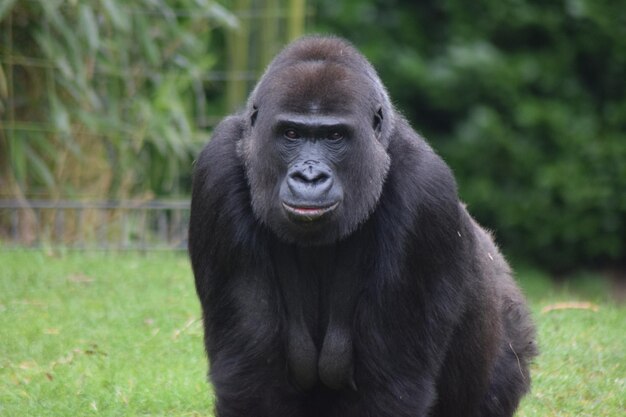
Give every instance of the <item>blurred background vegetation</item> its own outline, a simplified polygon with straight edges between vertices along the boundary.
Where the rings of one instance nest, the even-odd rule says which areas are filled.
[[[93,198],[104,199],[188,197],[192,160],[221,117],[239,107],[272,56],[287,42],[309,31],[336,34],[351,40],[376,66],[397,107],[454,168],[462,198],[480,222],[493,230],[508,255],[561,273],[585,266],[618,272],[626,266],[626,13],[623,2],[604,0],[437,0],[414,1],[406,0],[230,0],[0,0],[0,198],[27,199]]]

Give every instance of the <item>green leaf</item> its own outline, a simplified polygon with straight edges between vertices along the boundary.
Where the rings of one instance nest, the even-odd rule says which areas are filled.
[[[54,177],[51,171],[47,165],[43,160],[32,148],[29,147],[25,149],[27,158],[29,162],[29,167],[32,171],[35,177],[42,181],[47,187],[52,188],[55,186],[55,182]]]
[[[86,36],[86,40],[87,44],[92,52],[95,52],[98,48],[100,43],[98,27],[97,21],[94,13],[92,8],[87,5],[83,4],[80,7],[80,26],[82,31]]]
[[[136,15],[134,21],[137,35],[139,36],[139,42],[143,52],[151,66],[158,66],[161,62],[161,55],[157,44],[151,36],[151,32],[152,30],[144,16]]]
[[[210,15],[221,23],[225,24],[229,29],[238,29],[240,25],[239,19],[232,13],[216,2],[211,2],[209,6],[209,11]]]
[[[111,19],[114,27],[124,32],[129,32],[130,28],[130,19],[128,14],[124,7],[121,3],[114,0],[102,0],[101,2],[105,10]]]
[[[69,114],[66,108],[59,101],[55,95],[49,97],[50,103],[51,118],[55,129],[61,132],[66,133],[70,132],[70,119]]]
[[[66,79],[75,79],[75,72],[67,58],[67,50],[54,39],[41,32],[34,35],[41,49],[46,57],[53,62],[56,67]]]

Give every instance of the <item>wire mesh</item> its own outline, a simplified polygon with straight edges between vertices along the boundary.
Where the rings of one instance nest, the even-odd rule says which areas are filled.
[[[186,250],[189,215],[189,200],[165,201],[156,200],[148,201],[90,201],[86,202],[65,200],[55,201],[35,200],[27,201],[0,199],[0,241],[3,248],[39,248],[47,246],[59,246],[76,249],[125,250]]]

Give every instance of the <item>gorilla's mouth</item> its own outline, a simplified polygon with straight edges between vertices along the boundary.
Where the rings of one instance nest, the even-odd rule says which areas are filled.
[[[317,220],[329,214],[335,210],[338,206],[340,202],[336,202],[330,205],[326,206],[298,206],[282,202],[282,204],[289,216],[296,220],[301,221],[309,222]]]

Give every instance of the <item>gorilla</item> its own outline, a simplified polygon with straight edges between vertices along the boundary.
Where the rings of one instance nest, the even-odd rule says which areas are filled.
[[[529,365],[536,352],[534,328],[525,302],[491,236],[472,219],[458,197],[452,171],[394,108],[373,66],[350,44],[339,38],[314,36],[297,40],[276,56],[254,89],[244,109],[220,122],[197,161],[194,170],[189,233],[189,251],[204,322],[204,341],[210,364],[210,377],[216,397],[215,412],[217,417],[423,417],[511,416],[530,386]]]

